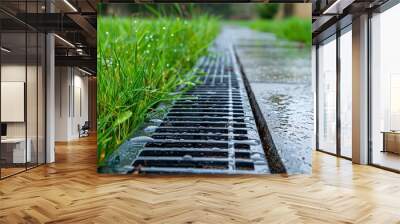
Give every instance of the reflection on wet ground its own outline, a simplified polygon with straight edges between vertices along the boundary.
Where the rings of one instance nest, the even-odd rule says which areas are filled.
[[[313,97],[311,77],[311,49],[302,47],[300,44],[282,41],[277,40],[272,34],[263,33],[241,28],[230,28],[231,32],[235,33],[235,45],[246,74],[256,98],[257,101],[266,121],[275,145],[288,173],[311,173],[311,160],[313,127]]]

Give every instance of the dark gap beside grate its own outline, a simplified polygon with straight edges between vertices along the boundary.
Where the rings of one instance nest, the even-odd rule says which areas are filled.
[[[188,97],[205,97],[212,96],[217,98],[218,97],[230,97],[229,93],[218,93],[211,91],[210,92],[212,93],[191,93],[183,94],[183,96]],[[236,94],[231,94],[231,96],[240,97],[240,95]]]
[[[234,129],[233,132],[235,134],[247,134],[248,133],[246,129]]]
[[[250,153],[248,152],[235,152],[235,158],[244,159],[250,159]]]
[[[212,102],[216,103],[222,101],[226,103],[230,103],[230,98],[220,98],[202,97],[186,97],[188,98],[183,98],[175,101],[178,102]],[[242,101],[243,100],[239,97],[237,97],[232,99],[232,102],[236,102],[241,103]]]
[[[193,112],[189,113],[181,112],[172,112],[167,115],[169,116],[196,116],[194,117],[203,116],[218,117],[222,117],[227,116],[227,114],[221,113],[210,113],[212,112],[206,113],[201,113]],[[231,115],[234,117],[242,117],[245,115],[242,113],[235,113]]]
[[[157,128],[155,132],[158,133],[201,133],[208,134],[206,133],[216,134],[221,133],[226,134],[229,132],[228,129],[224,128],[195,128],[197,129],[191,128],[182,128],[164,127],[162,128]],[[247,134],[247,132],[239,130],[238,130],[236,134]]]
[[[246,150],[250,149],[250,145],[249,144],[239,143],[235,143],[234,145],[235,149],[248,149]]]
[[[234,140],[248,140],[249,138],[247,136],[243,135],[235,135],[234,138]]]
[[[183,103],[198,104],[213,104],[217,103],[226,104],[230,104],[230,101],[228,100],[210,100],[198,99],[200,100],[192,99],[185,99],[187,100],[177,101],[175,102],[179,104]],[[232,100],[233,103],[241,103],[241,100]]]
[[[192,92],[188,92],[182,95],[185,96],[207,96],[211,95],[216,96],[229,96],[229,91],[220,92],[216,91],[211,90],[207,91],[202,91]],[[239,91],[236,93],[231,93],[232,96],[241,96]]]
[[[243,123],[235,123],[231,124],[224,122],[218,122],[220,123],[212,122],[197,122],[199,123],[191,122],[185,122],[181,121],[183,122],[164,122],[160,124],[161,127],[165,126],[182,127],[213,127],[226,128],[230,126],[232,126],[235,128],[245,128],[247,124]]]
[[[241,170],[254,170],[254,166],[253,162],[241,161],[236,161],[235,163],[236,169]]]
[[[157,128],[155,132],[158,133],[184,133],[182,134],[189,133],[197,133],[208,134],[206,133],[212,134],[216,134],[220,133],[225,134],[229,132],[229,130],[225,128],[199,128],[193,129],[195,128],[177,127],[160,127],[162,128]],[[233,129],[233,133],[236,134],[243,134],[243,135],[247,134],[247,130],[245,129]]]
[[[225,101],[229,101],[231,97],[222,97],[206,96],[196,96],[194,100],[213,100],[220,101],[218,100]],[[239,101],[243,98],[239,97],[232,97],[232,101],[239,100]]]
[[[155,134],[151,136],[154,139],[168,139],[187,140],[221,140],[226,141],[228,140],[228,136],[226,135],[194,135],[196,134],[184,135],[180,134],[180,135],[173,134],[169,134],[159,135]]]
[[[167,133],[165,134],[155,134],[151,136],[154,139],[173,139],[178,140],[176,139],[183,140],[217,140],[226,141],[228,140],[228,136],[219,134],[220,135],[216,135],[198,134],[200,135],[192,134],[177,134]],[[248,137],[243,135],[236,135],[232,137],[235,140],[248,140]]]
[[[187,106],[185,105],[201,106],[205,105],[208,106],[227,106],[231,105],[231,104],[227,103],[212,102],[210,103],[188,102],[176,102],[175,105],[178,106]],[[232,105],[233,106],[237,106],[242,107],[243,105],[244,104],[240,103],[235,102],[237,103],[232,103]]]
[[[225,158],[229,155],[227,151],[211,151],[187,150],[182,151],[174,150],[145,150],[141,152],[139,156],[143,156],[162,157],[182,157],[186,156],[199,157],[208,157],[221,158]],[[242,157],[245,158],[245,157],[246,156]]]
[[[228,99],[194,99],[192,100],[187,101],[185,102],[201,103],[208,103],[212,102],[214,103],[219,102],[228,103],[231,101]],[[243,101],[240,99],[232,99],[232,102],[235,103],[240,103]]]
[[[217,142],[213,143],[209,142],[149,142],[145,144],[145,147],[153,147],[172,148],[212,148],[227,149],[228,147],[228,143]]]
[[[187,108],[182,108],[178,109],[171,109],[170,112],[206,112],[223,113],[227,113],[231,112],[236,113],[244,113],[244,111],[242,110],[227,110],[215,108],[216,109],[205,109]]]
[[[195,161],[173,160],[150,160],[146,159],[146,160],[139,159],[135,161],[134,166],[156,167],[168,167],[187,168],[191,168],[212,169],[227,169],[229,168],[228,163],[227,161],[215,161],[211,160],[205,161]]]
[[[171,121],[197,121],[210,122],[217,121],[224,122],[228,122],[229,120],[228,118],[218,117],[173,117],[169,116],[167,117],[166,118],[166,122]],[[242,118],[234,118],[233,121],[236,122],[244,122],[244,119]]]
[[[173,109],[228,109],[230,105],[193,105],[187,104],[189,105],[176,105],[171,108]],[[241,106],[232,106],[232,109],[237,110],[243,110],[243,107]]]

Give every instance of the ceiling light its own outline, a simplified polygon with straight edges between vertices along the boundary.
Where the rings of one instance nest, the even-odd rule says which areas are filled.
[[[78,12],[78,10],[67,0],[63,0],[65,4],[67,4],[74,12]]]
[[[66,44],[73,48],[75,48],[75,45],[74,45],[70,42],[60,36],[56,34],[53,35],[62,41]]]
[[[91,73],[78,67],[78,71],[79,70],[84,73],[90,76],[93,75]]]
[[[4,47],[1,47],[1,49],[0,47],[1,51],[3,51],[7,53],[10,53],[12,51]]]

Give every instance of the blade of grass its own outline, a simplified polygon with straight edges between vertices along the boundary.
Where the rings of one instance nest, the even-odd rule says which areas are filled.
[[[189,20],[161,17],[154,19],[99,17],[98,22],[98,103],[98,165],[104,164],[108,157],[142,125],[152,111],[161,103],[169,103],[179,95],[174,96],[170,94],[176,91],[177,87],[184,83],[190,85],[194,79],[186,75],[192,68],[199,58],[207,53],[207,48],[219,32],[219,22],[213,17],[204,16],[194,18]]]

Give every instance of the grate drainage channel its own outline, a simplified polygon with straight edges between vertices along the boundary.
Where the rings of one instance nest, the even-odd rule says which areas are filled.
[[[133,162],[134,172],[145,173],[190,173],[239,174],[257,174],[270,173],[265,157],[253,116],[237,65],[233,56],[231,49],[222,49],[227,53],[202,58],[200,64],[197,68],[205,73],[204,77],[199,75],[198,80],[202,83],[184,94],[181,99],[175,101],[168,113],[150,135],[151,141],[145,143],[137,158]]]

